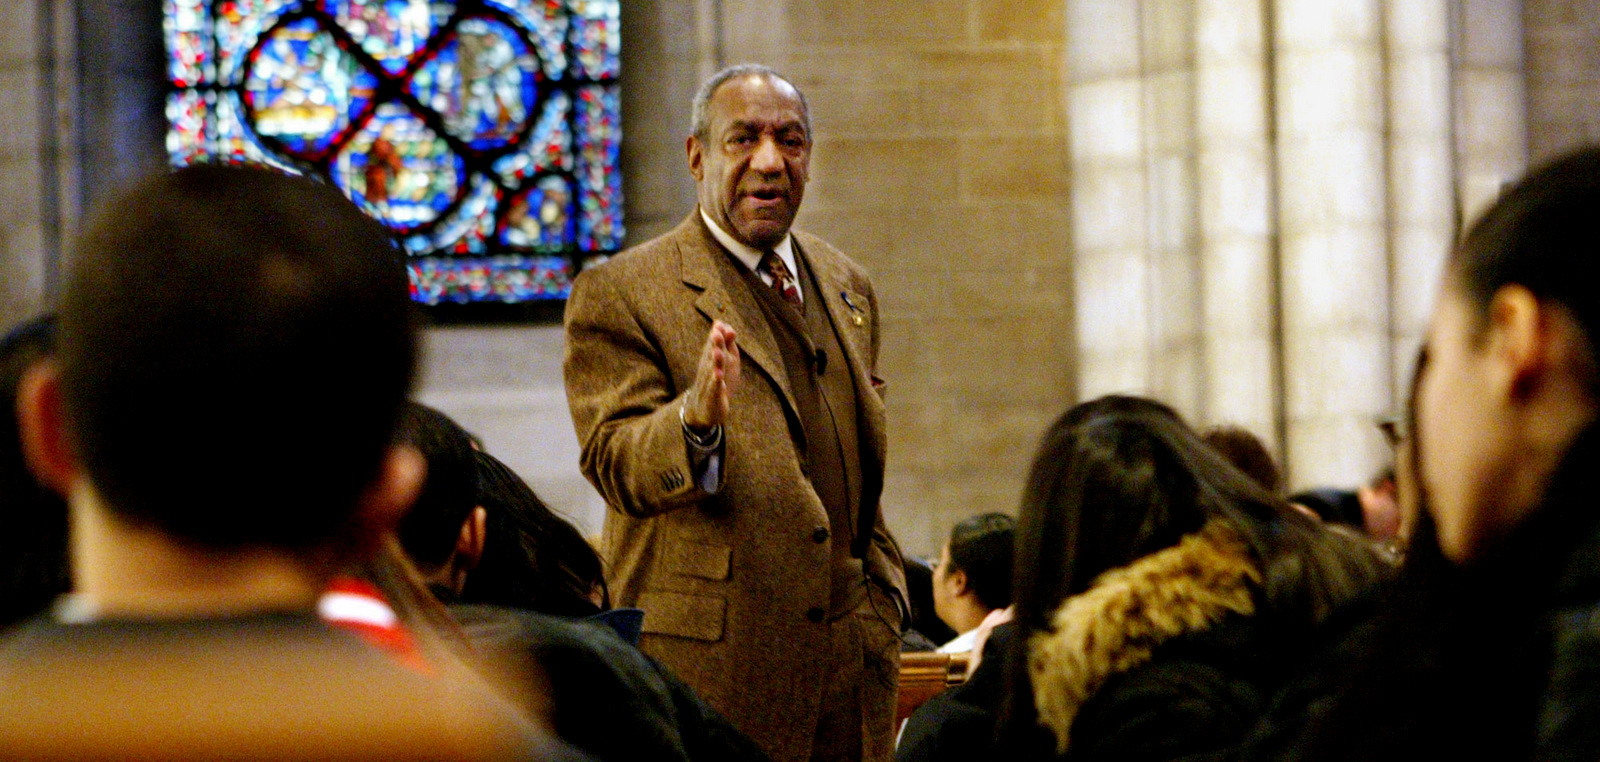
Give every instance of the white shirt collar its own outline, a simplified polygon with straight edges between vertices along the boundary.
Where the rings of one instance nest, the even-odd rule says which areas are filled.
[[[754,273],[764,255],[761,251],[747,246],[722,229],[702,208],[698,212],[715,239],[749,269]],[[798,274],[792,246],[792,235],[786,233],[782,240],[772,248],[798,280]],[[770,285],[770,277],[763,273],[757,272],[758,276]],[[803,290],[797,281],[796,286],[803,299]]]

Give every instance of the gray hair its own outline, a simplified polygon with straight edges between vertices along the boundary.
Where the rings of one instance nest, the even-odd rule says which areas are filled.
[[[789,80],[770,67],[759,64],[748,63],[735,65],[725,68],[708,78],[699,88],[693,100],[691,122],[691,135],[705,142],[709,134],[710,123],[709,102],[716,92],[723,84],[732,79],[748,76],[758,76],[782,82],[790,86],[799,98],[801,109],[801,118],[808,140],[811,135],[811,125],[809,119],[809,107],[803,92]]]

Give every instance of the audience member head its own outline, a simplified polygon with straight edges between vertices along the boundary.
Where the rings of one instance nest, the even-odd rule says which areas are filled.
[[[469,575],[461,598],[466,602],[518,607],[556,616],[576,617],[591,615],[610,607],[601,559],[576,528],[551,511],[519,476],[503,463],[487,453],[477,452],[481,504],[487,510],[487,529],[483,553],[477,568]]]
[[[1256,435],[1239,426],[1220,426],[1208,430],[1204,435],[1203,439],[1233,465],[1269,492],[1276,494],[1282,489],[1281,472],[1266,446]]]
[[[29,471],[23,456],[16,415],[19,387],[25,372],[55,353],[55,318],[47,315],[21,323],[0,339],[0,523],[6,528],[0,532],[0,629],[44,609],[56,596],[70,589],[67,543],[67,508],[62,498],[39,483]]]
[[[414,373],[417,341],[403,256],[387,231],[331,186],[260,167],[197,165],[149,179],[118,195],[91,220],[77,243],[61,301],[59,363],[25,378],[22,408],[29,462],[44,481],[67,492],[74,514],[95,518],[73,547],[82,551],[100,537],[140,536],[203,552],[189,557],[209,562],[261,552],[313,560],[330,570],[356,541],[367,546],[410,501],[421,470],[416,454],[393,446],[396,424]]]
[[[1600,148],[1589,147],[1560,158],[1532,172],[1511,187],[1474,223],[1448,260],[1428,336],[1428,362],[1419,387],[1416,434],[1423,491],[1445,556],[1457,562],[1480,557],[1533,514],[1569,447],[1594,418],[1600,387],[1595,340],[1600,330],[1600,278],[1592,262],[1600,240],[1595,214],[1600,208]]]
[[[450,418],[438,410],[410,401],[405,407],[401,425],[401,439],[418,450],[427,462],[427,473],[422,489],[416,501],[401,521],[399,531],[401,544],[412,561],[431,583],[441,584],[458,594],[467,574],[478,562],[484,548],[485,510],[479,506],[476,452],[471,436]]]
[[[940,618],[959,633],[976,628],[991,611],[1008,607],[1011,601],[1014,519],[1002,513],[986,513],[964,519],[953,528],[950,538],[944,546],[938,567],[934,570],[933,587],[935,606]]]
[[[1387,541],[1395,539],[1399,533],[1401,520],[1398,494],[1396,466],[1388,466],[1356,490],[1361,508],[1364,528],[1367,534],[1375,539]]]

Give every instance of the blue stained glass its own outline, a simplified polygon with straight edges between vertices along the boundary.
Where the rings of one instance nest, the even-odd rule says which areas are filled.
[[[299,175],[302,170],[263,146],[252,130],[246,124],[244,109],[236,92],[225,91],[220,94],[215,105],[215,133],[210,150],[212,156],[223,158],[227,160],[267,164]]]
[[[254,56],[244,84],[245,101],[254,109],[253,120],[257,134],[277,139],[288,152],[312,159],[331,146],[334,140],[370,103],[379,80],[338,47],[329,32],[322,30],[315,19],[303,18],[273,29]]]
[[[570,40],[575,51],[574,71],[578,76],[596,79],[607,79],[616,77],[620,68],[620,3],[616,0],[570,0],[574,14]]]
[[[405,231],[433,222],[456,200],[467,179],[464,159],[452,151],[446,142],[415,115],[395,102],[382,104],[374,116],[354,137],[338,157],[333,174],[336,183],[369,213],[398,230]]]
[[[205,159],[210,154],[206,129],[210,115],[208,106],[200,92],[192,90],[174,92],[167,97],[166,115],[170,125],[167,137],[167,149],[172,162],[179,164],[186,164]]]
[[[473,176],[471,190],[457,209],[440,220],[429,233],[422,233],[409,237],[405,242],[406,248],[415,255],[442,251],[454,254],[481,254],[486,251],[489,238],[493,235],[495,224],[493,210],[497,208],[502,194],[497,186],[482,176]]]
[[[193,87],[209,78],[208,74],[214,71],[214,63],[211,59],[210,13],[201,0],[164,0],[165,12],[164,29],[169,53],[168,78],[177,87]]]
[[[250,50],[262,33],[276,22],[281,13],[295,10],[299,5],[293,0],[228,0],[217,4],[213,32],[217,47],[216,64],[216,80],[222,84],[237,85],[242,81],[242,73]]]
[[[442,117],[447,130],[476,150],[492,150],[509,144],[519,135],[537,98],[537,87],[540,76],[538,62],[530,47],[510,26],[492,19],[470,18],[461,21],[443,45],[414,74],[409,83],[413,94]]]
[[[547,99],[542,113],[528,141],[517,151],[506,155],[495,163],[494,170],[508,185],[514,185],[538,172],[554,170],[572,171],[572,137],[568,119],[571,100],[565,93],[557,92]]]
[[[212,160],[260,163],[325,177],[397,233],[409,252],[414,298],[430,304],[567,298],[574,269],[603,260],[621,245],[620,105],[616,85],[619,47],[618,0],[164,0],[168,54],[168,152],[173,165]]]
[[[549,79],[559,79],[566,71],[568,67],[565,45],[569,23],[567,15],[560,0],[490,0],[485,5],[511,14],[530,31],[545,69],[545,76]]]
[[[509,247],[547,252],[557,252],[570,248],[574,241],[574,195],[568,182],[559,175],[547,175],[511,199],[502,233],[502,243]]]
[[[564,299],[570,295],[572,265],[566,259],[559,257],[500,256],[489,258],[469,258],[413,260],[410,266],[413,299],[426,304],[496,301],[511,303],[542,299]]]
[[[576,172],[579,187],[578,247],[587,251],[614,249],[620,246],[622,231],[621,206],[612,201],[621,197],[621,178],[617,168],[620,151],[620,121],[619,94],[614,86],[586,86],[579,90],[575,129],[577,133],[577,157]]]
[[[341,27],[390,74],[399,74],[405,70],[436,30],[436,17],[428,0],[328,0],[322,4]]]

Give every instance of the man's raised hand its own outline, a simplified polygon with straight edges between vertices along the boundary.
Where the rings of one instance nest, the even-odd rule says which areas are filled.
[[[741,361],[734,328],[721,321],[715,321],[709,332],[698,362],[695,381],[685,398],[683,420],[690,430],[700,433],[706,433],[726,420],[731,398],[739,383]]]

